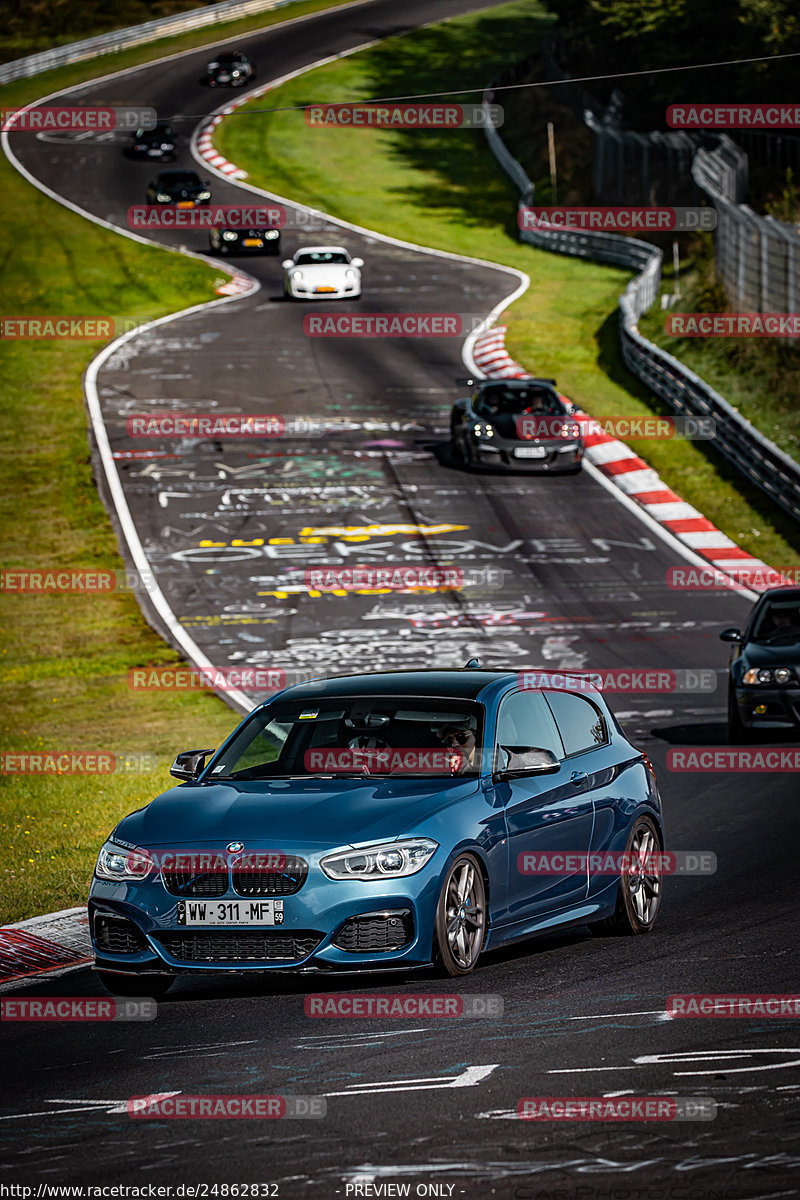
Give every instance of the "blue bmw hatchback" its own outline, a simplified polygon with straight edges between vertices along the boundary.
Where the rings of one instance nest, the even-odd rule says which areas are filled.
[[[641,934],[653,929],[661,898],[662,805],[650,763],[627,739],[600,694],[577,680],[527,679],[514,673],[470,667],[458,670],[399,671],[310,681],[285,689],[247,716],[221,748],[178,754],[171,774],[184,781],[121,821],[99,853],[89,900],[90,924],[100,979],[115,993],[161,995],[180,973],[407,969],[435,964],[449,976],[467,975],[483,951],[570,925],[594,925],[616,933]]]

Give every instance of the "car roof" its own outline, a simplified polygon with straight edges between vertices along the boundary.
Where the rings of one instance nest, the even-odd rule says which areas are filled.
[[[350,254],[346,247],[339,245],[314,245],[312,246],[301,246],[295,251],[295,255],[302,253],[317,252],[340,252]]]
[[[517,389],[521,390],[529,388],[533,386],[544,387],[551,389],[555,388],[555,380],[551,378],[532,378],[514,379],[492,378],[476,381],[476,386],[481,389],[490,385],[497,385],[509,388],[513,390]]]
[[[288,687],[281,693],[281,697],[301,699],[322,694],[326,697],[373,696],[397,695],[402,696],[417,695],[429,697],[448,697],[474,700],[489,685],[500,682],[513,683],[518,675],[514,671],[477,668],[443,669],[432,668],[400,670],[363,674],[345,675],[316,679]]]
[[[778,586],[764,591],[761,596],[759,602],[766,600],[781,599],[800,603],[800,587],[782,587]]]

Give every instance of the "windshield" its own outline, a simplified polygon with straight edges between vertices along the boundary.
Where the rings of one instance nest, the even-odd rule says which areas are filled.
[[[296,265],[314,265],[337,264],[347,264],[349,261],[349,257],[345,251],[314,251],[312,252],[303,252],[296,255],[294,260]]]
[[[239,65],[244,61],[244,57],[240,54],[236,53],[221,54],[216,61],[220,65]]]
[[[247,780],[294,776],[423,776],[443,778],[478,774],[478,751],[481,743],[482,709],[473,703],[458,700],[411,697],[349,697],[299,701],[278,701],[257,712],[245,722],[211,770],[210,778]]]
[[[480,415],[488,417],[499,415],[520,415],[529,413],[548,415],[564,415],[566,409],[555,393],[549,389],[541,387],[513,388],[501,384],[481,389],[474,403],[475,411]]]
[[[796,596],[794,599],[776,600],[766,604],[756,619],[750,640],[768,644],[800,642],[800,602]]]

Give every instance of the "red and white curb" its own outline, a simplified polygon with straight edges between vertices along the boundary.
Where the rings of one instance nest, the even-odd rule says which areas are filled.
[[[59,974],[64,970],[93,961],[86,907],[82,906],[43,915],[16,924],[0,927],[0,987],[48,974]]]
[[[695,554],[706,560],[715,569],[726,574],[735,573],[735,580],[740,586],[761,592],[781,581],[779,573],[765,563],[740,548],[697,510],[664,484],[656,472],[626,444],[599,429],[592,430],[593,417],[577,409],[574,415],[584,431],[585,458],[642,510]],[[505,348],[506,326],[494,326],[477,338],[473,350],[474,361],[481,371],[490,378],[533,378],[530,374],[512,359]]]
[[[213,146],[212,138],[213,130],[222,120],[225,115],[229,115],[246,99],[242,98],[234,102],[222,112],[214,116],[203,128],[197,139],[197,148],[201,157],[217,170],[233,179],[239,180],[247,178],[247,172],[225,159]],[[254,93],[249,93],[246,98],[251,99]]]
[[[230,279],[216,286],[215,287],[215,292],[220,295],[226,295],[231,296],[238,295],[242,295],[252,290],[252,278],[240,274],[234,273]]]

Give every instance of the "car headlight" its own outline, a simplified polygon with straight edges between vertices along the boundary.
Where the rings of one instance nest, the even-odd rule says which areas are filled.
[[[279,231],[272,229],[267,231],[266,231],[264,235],[266,239],[273,240],[279,237]]]
[[[210,199],[211,195],[211,191],[202,191],[197,194],[197,200],[206,200]]]
[[[495,431],[493,427],[490,423],[484,423],[476,422],[473,426],[473,434],[478,438],[483,437],[490,438],[495,436]]]
[[[303,272],[299,270],[292,271],[291,277],[293,281],[298,282],[302,282],[304,277],[303,276]]]
[[[222,239],[226,241],[236,241],[238,237],[238,233],[234,231],[226,230],[222,234]]]
[[[100,879],[114,881],[134,881],[144,879],[154,867],[153,861],[146,851],[139,849],[131,849],[109,841],[104,844],[99,853],[95,869],[95,876]]]
[[[345,278],[351,280],[355,280],[356,276],[355,272],[352,268],[348,268],[345,272]]]
[[[749,685],[768,685],[774,683],[784,685],[795,681],[794,671],[787,667],[777,667],[772,669],[766,668],[751,668],[743,675],[743,683]]]
[[[169,194],[160,192],[156,196],[156,200],[161,203],[169,203],[172,198]]]
[[[438,847],[438,843],[428,838],[417,838],[398,842],[393,842],[339,852],[320,859],[320,867],[329,878],[337,880],[361,878],[375,880],[389,877],[394,878],[408,876],[416,873],[428,862]]]

